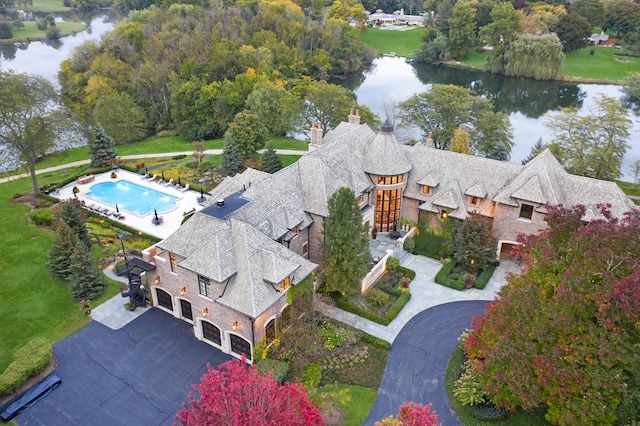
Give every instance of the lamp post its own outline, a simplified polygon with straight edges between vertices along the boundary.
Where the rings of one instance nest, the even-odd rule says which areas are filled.
[[[122,247],[123,254],[125,262],[125,265],[126,267],[127,259],[124,243],[124,238],[122,234],[118,234],[120,235],[118,237],[121,243]]]

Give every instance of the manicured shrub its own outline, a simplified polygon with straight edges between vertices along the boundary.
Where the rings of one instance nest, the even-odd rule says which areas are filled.
[[[403,250],[408,251],[406,252],[414,253],[415,247],[416,246],[415,239],[412,237],[408,237],[410,238],[405,239],[403,246]]]
[[[397,270],[400,265],[400,259],[394,256],[391,256],[387,259],[386,266],[388,270],[393,271]]]
[[[279,384],[283,384],[289,369],[288,363],[267,358],[266,359],[262,359],[257,362],[258,371],[262,374],[270,374]]]
[[[505,418],[507,413],[504,409],[495,406],[490,404],[479,404],[466,407],[471,415],[475,418],[479,420],[486,421],[496,421],[501,420]]]
[[[34,210],[29,213],[29,216],[35,225],[42,226],[51,226],[53,222],[53,213],[51,208],[44,208],[42,209]]]
[[[348,312],[353,313],[357,315],[375,322],[386,326],[391,322],[386,319],[387,318],[383,318],[362,309],[356,306],[341,299],[335,301],[337,307]]]
[[[187,155],[183,154],[178,154],[180,155],[176,155],[172,157],[172,160],[178,160],[183,159],[187,157]]]
[[[382,306],[389,302],[390,296],[385,292],[376,288],[371,288],[365,297],[366,301],[370,304],[374,306]]]
[[[45,338],[37,337],[28,342],[25,346],[17,350],[14,356],[14,360],[0,376],[0,395],[5,395],[13,393],[23,385],[28,379],[37,375],[50,363],[52,355],[52,346]]]
[[[415,253],[427,256],[432,258],[439,259],[442,253],[449,251],[445,246],[445,238],[430,231],[426,231],[424,232],[420,232],[415,238]]]
[[[416,274],[413,270],[400,266],[398,269],[399,272],[403,273],[404,277],[406,277],[412,280],[415,278]]]

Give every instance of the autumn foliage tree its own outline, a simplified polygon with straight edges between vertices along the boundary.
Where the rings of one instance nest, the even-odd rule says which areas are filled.
[[[298,383],[286,383],[280,386],[270,374],[261,374],[256,366],[247,367],[245,357],[241,360],[232,360],[222,364],[216,369],[208,365],[208,373],[203,376],[200,383],[192,386],[201,396],[197,401],[193,394],[189,393],[189,404],[183,403],[182,408],[176,415],[175,419],[183,425],[215,425],[242,426],[249,425],[256,426],[279,425],[304,426],[325,425],[320,412],[309,400],[309,396],[304,386]]]
[[[411,402],[409,403],[403,403],[400,408],[397,418],[391,416],[379,422],[376,422],[375,426],[441,426],[441,424],[438,420],[437,412],[431,410],[432,404],[423,405],[421,404]]]
[[[483,317],[475,317],[471,331],[464,344],[465,353],[473,364],[472,371],[492,402],[501,407],[529,409],[540,406],[549,407],[545,418],[558,425],[592,424],[612,424],[621,412],[626,419],[638,418],[640,403],[638,387],[640,323],[640,211],[629,212],[621,219],[614,218],[606,207],[600,207],[603,218],[584,224],[585,207],[548,206],[547,229],[536,235],[521,236],[519,254],[522,258],[524,270],[522,274],[511,276],[497,299],[489,304]]]

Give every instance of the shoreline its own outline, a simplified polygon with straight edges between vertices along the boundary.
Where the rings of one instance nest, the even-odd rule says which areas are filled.
[[[570,76],[560,76],[559,78],[544,80],[539,81],[559,81],[567,83],[582,84],[601,84],[622,85],[622,80],[610,80],[592,79]],[[442,61],[441,65],[453,68],[458,68],[467,69],[484,72],[489,72],[474,66],[457,61]],[[527,77],[517,77],[520,78],[529,78]]]

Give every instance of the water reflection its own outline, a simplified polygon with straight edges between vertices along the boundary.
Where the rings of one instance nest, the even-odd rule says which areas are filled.
[[[545,143],[550,141],[552,137],[542,118],[546,113],[556,111],[564,107],[576,107],[586,111],[594,105],[594,100],[601,94],[622,99],[621,87],[613,85],[575,84],[553,81],[538,81],[527,79],[510,78],[485,72],[412,63],[401,57],[379,57],[366,71],[340,79],[335,79],[330,82],[347,87],[355,92],[359,103],[366,105],[381,116],[384,114],[384,105],[403,101],[415,94],[429,90],[431,84],[453,84],[468,88],[492,101],[497,110],[505,112],[509,115],[514,131],[515,146],[512,152],[511,161],[519,162],[528,155],[532,146],[540,139]],[[621,171],[629,177],[629,165],[640,158],[640,121],[636,118],[631,129],[630,148],[625,157]],[[625,105],[631,113],[640,114],[640,104],[627,101]]]

